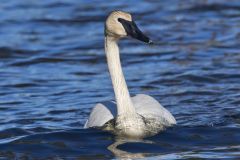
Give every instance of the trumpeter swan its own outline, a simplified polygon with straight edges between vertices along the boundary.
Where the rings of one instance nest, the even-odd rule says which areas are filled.
[[[119,136],[129,137],[134,138],[142,138],[148,136],[155,135],[166,127],[176,124],[176,120],[169,111],[162,106],[152,97],[144,94],[140,94],[130,98],[130,96],[121,66],[118,44],[117,45],[118,40],[124,37],[130,36],[146,43],[153,43],[150,39],[141,32],[134,22],[131,15],[128,13],[120,11],[113,11],[108,17],[105,23],[105,49],[107,60],[107,62],[110,74],[115,95],[116,102],[111,102],[99,103],[93,108],[87,121],[85,124],[84,128],[90,128],[92,127],[110,131]]]

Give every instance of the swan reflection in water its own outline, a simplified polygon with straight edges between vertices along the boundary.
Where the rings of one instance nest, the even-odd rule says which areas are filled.
[[[121,145],[128,143],[140,143],[153,144],[153,142],[148,140],[138,139],[128,139],[116,138],[114,143],[107,147],[107,149],[113,153],[116,157],[117,158],[126,159],[130,159],[143,158],[147,157],[151,155],[150,153],[133,153],[125,151],[122,150],[118,148]]]

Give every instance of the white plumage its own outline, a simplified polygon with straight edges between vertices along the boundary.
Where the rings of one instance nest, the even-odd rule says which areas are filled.
[[[109,102],[99,103],[93,108],[89,117],[85,124],[84,128],[90,128],[92,127],[110,131],[115,134],[119,136],[124,136],[128,137],[141,138],[153,135],[164,129],[166,127],[176,124],[176,120],[168,110],[164,108],[161,104],[152,97],[144,94],[139,94],[133,97],[130,97],[126,82],[122,71],[118,46],[117,41],[123,37],[129,36],[148,43],[152,43],[137,27],[133,21],[131,15],[125,12],[117,11],[113,11],[108,17],[106,21],[105,28],[105,49],[108,65],[109,70],[115,94],[116,102]]]
[[[133,104],[136,109],[136,112],[146,118],[148,117],[150,118],[154,118],[159,120],[166,126],[170,126],[176,124],[176,120],[175,119],[170,112],[166,109],[152,97],[148,95],[143,94],[139,94],[131,98],[133,103]],[[107,102],[99,103],[92,109],[90,116],[85,124],[84,128],[97,127],[102,127],[104,124],[113,119],[117,116],[117,107],[115,102],[111,101]]]

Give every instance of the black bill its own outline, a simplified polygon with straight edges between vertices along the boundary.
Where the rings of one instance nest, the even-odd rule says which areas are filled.
[[[127,35],[139,40],[144,42],[147,43],[151,44],[153,43],[148,37],[143,34],[137,26],[134,21],[128,21],[124,19],[120,18],[118,18],[118,20],[123,26],[127,34]]]

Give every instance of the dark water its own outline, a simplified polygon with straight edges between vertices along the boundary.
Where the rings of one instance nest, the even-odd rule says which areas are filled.
[[[164,159],[240,159],[240,35],[240,2],[236,0],[222,0],[176,1],[172,0],[164,1],[105,1],[47,0],[36,1],[28,0],[2,0],[0,7],[0,149],[0,159],[113,159],[119,157],[131,158]],[[103,23],[108,13],[113,10],[123,10],[131,12],[140,28],[154,40],[159,42],[159,45],[151,47],[129,39],[121,42],[121,55],[125,74],[131,94],[142,93],[152,95],[176,117],[178,125],[143,141],[128,141],[116,140],[111,134],[96,130],[82,128],[92,107],[98,102],[114,99],[113,92],[107,69],[103,46]],[[119,147],[113,149],[114,144]]]

